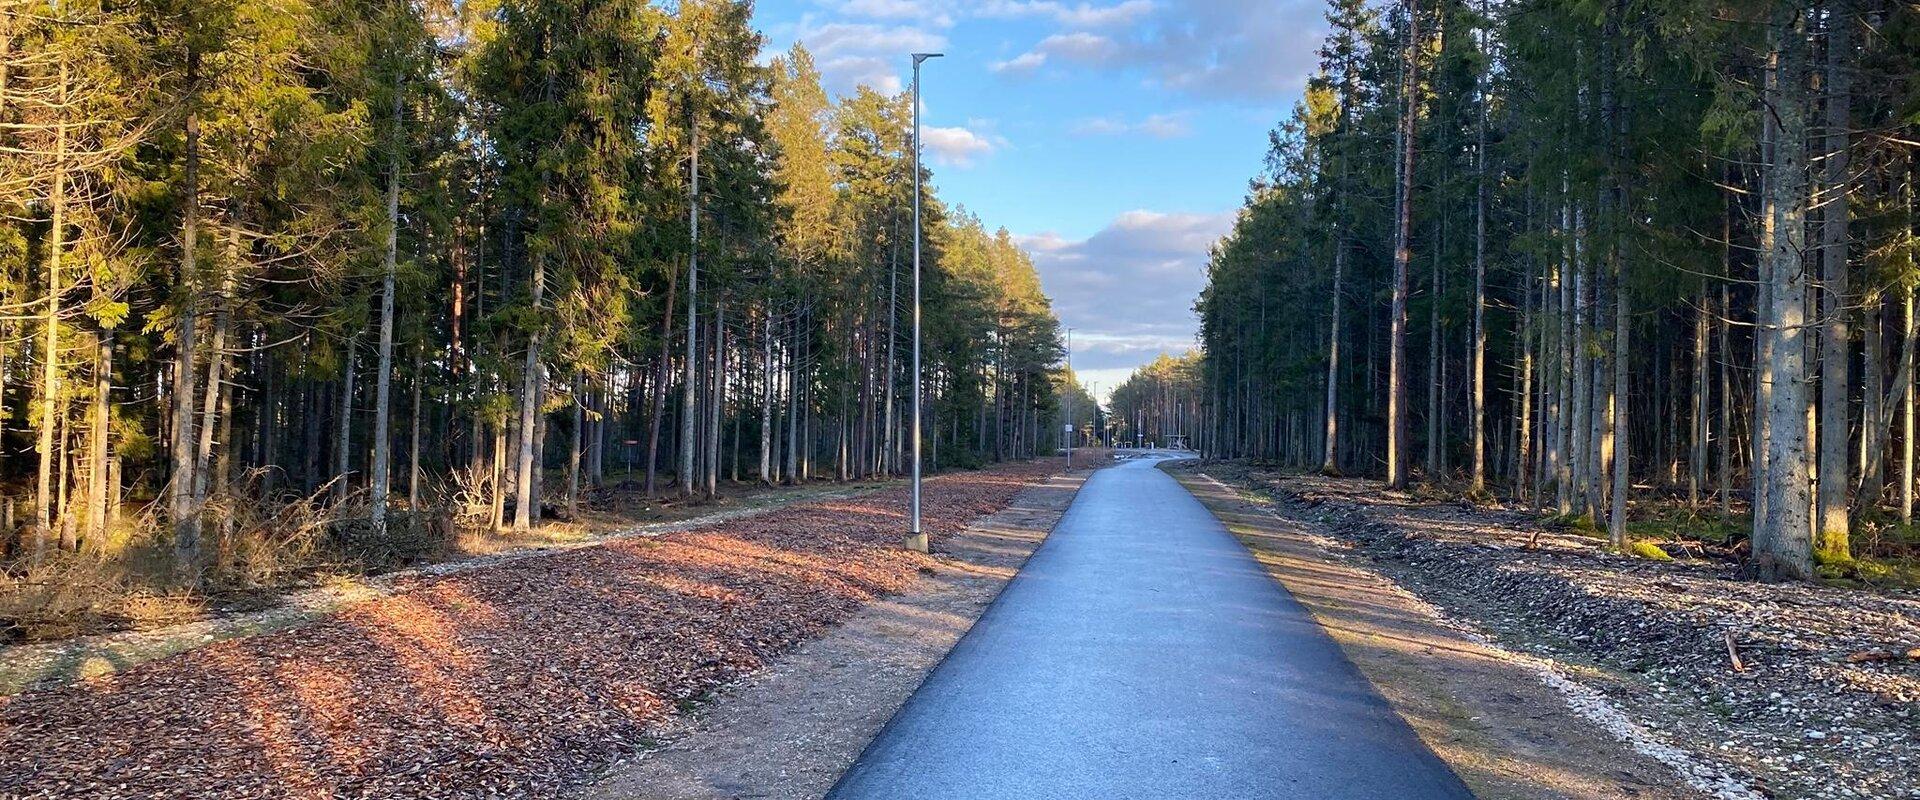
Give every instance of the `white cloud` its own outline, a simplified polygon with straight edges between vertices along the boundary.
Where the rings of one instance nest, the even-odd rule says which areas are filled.
[[[1015,237],[1032,256],[1063,323],[1075,328],[1075,366],[1084,379],[1116,378],[1162,353],[1180,353],[1194,346],[1197,326],[1191,306],[1205,283],[1205,263],[1209,248],[1230,229],[1236,212],[1205,214],[1135,210],[1118,215],[1104,228],[1085,239],[1071,239],[1049,231]]]
[[[1132,122],[1112,117],[1098,117],[1081,120],[1068,129],[1075,135],[1088,136],[1139,134],[1159,139],[1167,139],[1183,137],[1192,133],[1186,112],[1153,114],[1137,122]]]
[[[993,63],[989,68],[996,73],[1027,75],[1050,61],[1064,61],[1088,64],[1104,64],[1114,61],[1120,52],[1120,45],[1106,36],[1080,31],[1050,35],[1039,42],[1033,49],[1008,60]]]
[[[1097,6],[1082,2],[1074,6],[1050,0],[993,0],[979,7],[976,13],[986,17],[1049,17],[1064,25],[1075,27],[1096,27],[1126,24],[1143,17],[1158,5],[1151,0],[1126,0],[1114,5]]]
[[[1079,121],[1070,128],[1070,132],[1075,135],[1084,136],[1119,135],[1131,131],[1131,126],[1126,122],[1110,117],[1096,117]]]
[[[1247,3],[1240,0],[1187,0],[1177,9],[1163,9],[1138,40],[1129,43],[1129,61],[1146,69],[1157,83],[1175,90],[1210,98],[1271,99],[1298,91],[1317,64],[1317,50],[1325,31],[1324,4],[1315,0],[1287,0],[1271,3]]]
[[[1036,46],[1035,51],[1052,57],[1089,63],[1101,63],[1113,58],[1118,53],[1119,47],[1113,40],[1105,36],[1081,31],[1055,34],[1044,39]]]
[[[1027,52],[1008,60],[995,62],[990,65],[991,71],[998,73],[1029,73],[1037,69],[1046,62],[1046,54],[1038,52]]]
[[[1155,138],[1175,138],[1188,135],[1192,132],[1184,114],[1152,114],[1136,126],[1139,131]]]
[[[896,93],[903,87],[901,72],[911,68],[906,53],[938,51],[946,46],[947,40],[943,35],[907,25],[893,26],[865,23],[834,22],[822,25],[803,25],[796,36],[815,55],[828,89],[845,95],[861,84],[885,93]]]
[[[839,12],[852,16],[880,19],[899,20],[909,20],[942,28],[951,27],[954,22],[952,10],[939,0],[847,0],[838,7]]]
[[[1215,99],[1272,100],[1296,93],[1316,66],[1318,48],[1325,31],[1323,7],[1317,0],[1281,0],[1269,3],[1251,3],[1240,0],[1187,0],[1156,2],[1129,0],[1113,6],[1066,6],[1058,3],[1009,0],[989,4],[980,14],[1004,16],[1050,14],[1065,30],[1046,37],[1020,56],[1002,63],[1001,72],[1032,72],[1041,65],[1069,62],[1092,67],[1143,72],[1149,83],[1187,94]]]
[[[993,138],[965,127],[929,127],[924,128],[923,137],[926,148],[932,153],[937,162],[960,168],[970,167],[975,158],[989,155],[999,147],[1000,143]]]
[[[1070,8],[1063,6],[1054,11],[1055,16],[1065,24],[1090,27],[1127,24],[1141,18],[1154,9],[1156,4],[1148,0],[1127,0],[1116,5],[1097,7],[1083,3]]]

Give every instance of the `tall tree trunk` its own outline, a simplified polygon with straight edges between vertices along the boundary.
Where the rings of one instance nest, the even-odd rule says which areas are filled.
[[[531,303],[534,313],[523,362],[518,428],[516,504],[512,529],[523,532],[530,530],[537,511],[535,507],[540,500],[536,486],[541,465],[536,457],[541,401],[541,371],[540,354],[543,338],[544,319],[539,310],[544,298],[546,274],[545,255],[534,259],[531,283]]]
[[[1720,356],[1718,364],[1719,384],[1719,426],[1720,432],[1718,454],[1718,497],[1722,518],[1730,517],[1732,512],[1732,487],[1735,457],[1733,431],[1733,356],[1731,328],[1731,290],[1724,280],[1720,286],[1717,323]],[[1723,263],[1723,276],[1730,280],[1732,276],[1732,233],[1731,229],[1732,201],[1730,195],[1723,204],[1722,233]]]
[[[573,416],[570,434],[567,469],[566,513],[569,521],[578,520],[578,502],[581,483],[581,465],[584,449],[584,439],[586,419],[583,397],[584,391],[584,383],[577,374],[573,380]]]
[[[1884,410],[1885,390],[1883,371],[1884,354],[1884,297],[1878,289],[1869,287],[1863,298],[1865,313],[1863,318],[1862,401],[1858,479],[1855,502],[1865,507],[1881,503],[1884,495],[1885,442],[1888,437],[1886,428],[1881,421],[1887,418]]]
[[[1698,510],[1708,467],[1708,447],[1711,431],[1708,419],[1710,400],[1708,381],[1708,360],[1711,305],[1704,287],[1697,301],[1699,307],[1695,310],[1692,346],[1692,391],[1691,424],[1689,429],[1688,486],[1688,504],[1690,509]]]
[[[898,212],[894,216],[893,235],[889,241],[888,314],[886,328],[886,348],[884,382],[883,443],[885,455],[884,470],[886,474],[897,474],[901,468],[901,444],[903,440],[896,415],[897,400],[895,394],[898,373],[896,355],[898,295]]]
[[[170,449],[169,517],[173,527],[175,567],[177,576],[191,583],[198,583],[200,558],[199,519],[193,501],[194,471],[193,401],[195,397],[195,335],[197,331],[198,268],[196,263],[199,220],[199,117],[197,105],[199,53],[190,48],[187,56],[186,79],[187,104],[185,124],[181,241],[181,257],[177,289],[180,305],[175,317],[175,349],[171,392]]]
[[[1900,466],[1899,514],[1902,525],[1911,524],[1913,514],[1915,485],[1915,396],[1911,379],[1903,380],[1897,375],[1894,405],[1900,409],[1902,448]],[[1902,346],[1898,371],[1904,376],[1910,376],[1915,364],[1916,339],[1920,339],[1920,330],[1916,330],[1914,288],[1904,286],[1900,288],[1902,308]]]
[[[1437,234],[1434,241],[1432,270],[1430,278],[1427,387],[1425,457],[1426,480],[1438,481],[1442,478],[1441,449],[1444,433],[1442,417],[1442,386],[1445,382],[1440,311],[1443,290],[1442,281],[1441,254],[1445,249],[1444,223],[1436,223]]]
[[[1806,11],[1792,5],[1778,12],[1773,31],[1778,71],[1769,100],[1777,126],[1767,190],[1771,200],[1774,228],[1772,247],[1763,257],[1770,262],[1772,278],[1766,285],[1772,295],[1773,349],[1766,366],[1773,383],[1767,412],[1770,435],[1767,469],[1767,506],[1754,542],[1755,569],[1764,577],[1804,578],[1812,576],[1811,518],[1812,507],[1807,460],[1808,439],[1807,298],[1809,280],[1804,265],[1807,171],[1804,157],[1807,116],[1804,65]]]
[[[1848,318],[1851,306],[1848,294],[1849,195],[1850,61],[1852,54],[1851,0],[1829,0],[1824,80],[1826,91],[1825,169],[1824,188],[1828,196],[1822,214],[1821,356],[1818,485],[1819,515],[1817,551],[1823,560],[1844,561],[1850,559],[1848,502],[1849,340]]]
[[[1576,355],[1580,350],[1576,337],[1575,310],[1578,306],[1576,286],[1579,272],[1576,261],[1571,209],[1565,197],[1566,179],[1563,174],[1560,229],[1563,241],[1558,262],[1556,311],[1558,334],[1556,338],[1555,445],[1557,455],[1554,466],[1556,490],[1556,515],[1566,517],[1573,513],[1573,465],[1576,461],[1574,445],[1577,415],[1573,412],[1576,406],[1575,391]]]
[[[645,495],[650,499],[656,495],[659,448],[667,395],[669,389],[672,366],[671,358],[674,311],[676,307],[675,295],[679,282],[677,278],[670,280],[662,317],[661,343],[653,389],[651,393]]]
[[[759,456],[759,477],[763,485],[772,486],[775,482],[772,472],[773,464],[773,409],[775,393],[775,375],[773,365],[773,321],[772,304],[769,300],[762,319],[761,402]]]
[[[1335,234],[1335,249],[1332,291],[1329,298],[1330,310],[1328,360],[1325,381],[1325,397],[1323,431],[1324,439],[1321,473],[1329,475],[1338,474],[1338,392],[1340,361],[1340,342],[1342,334],[1341,316],[1343,284],[1347,255],[1344,239],[1344,224],[1336,223],[1339,227]]]
[[[402,171],[401,128],[403,105],[400,82],[394,84],[391,112],[393,116],[386,193],[387,228],[385,232],[385,246],[377,362],[372,458],[369,500],[371,520],[376,530],[384,530],[390,489],[391,448],[390,425],[391,378],[393,366],[394,314],[397,266],[397,234],[399,226],[399,184]]]
[[[335,483],[334,492],[337,501],[345,502],[350,492],[351,458],[352,453],[351,438],[355,376],[357,364],[357,332],[347,340],[337,424]]]
[[[1408,28],[1402,67],[1400,118],[1398,122],[1399,154],[1398,198],[1396,204],[1390,330],[1387,426],[1386,478],[1390,488],[1403,489],[1407,486],[1406,446],[1407,442],[1406,325],[1408,293],[1408,272],[1411,253],[1411,203],[1414,162],[1414,123],[1419,107],[1417,98],[1418,8],[1414,0],[1407,0]]]
[[[1630,488],[1629,471],[1629,447],[1631,435],[1628,425],[1629,393],[1628,376],[1631,363],[1628,346],[1629,326],[1629,298],[1617,258],[1611,276],[1615,286],[1614,330],[1611,344],[1612,354],[1612,418],[1609,424],[1613,434],[1611,507],[1608,517],[1609,536],[1614,547],[1623,549],[1627,546],[1626,517],[1627,496]]]
[[[234,290],[234,270],[239,258],[239,220],[237,212],[238,203],[234,201],[235,213],[228,229],[225,263],[220,265],[220,288],[216,298],[217,303],[207,357],[206,376],[195,457],[193,499],[196,512],[204,525],[206,505],[211,491],[212,469],[215,446],[227,444],[215,440],[224,399],[229,393],[226,385],[227,343],[232,317],[231,300]]]
[[[94,371],[94,395],[92,399],[88,474],[90,478],[87,541],[93,543],[104,543],[109,533],[109,494],[108,477],[109,467],[110,397],[113,357],[112,330],[103,328],[97,335]]]
[[[718,302],[715,307],[711,348],[712,352],[711,387],[708,420],[707,455],[704,482],[704,490],[708,497],[718,497],[718,479],[720,459],[721,427],[726,399],[725,320],[725,302]]]
[[[690,171],[689,208],[690,248],[687,305],[687,331],[685,371],[682,396],[679,476],[682,497],[691,497],[694,490],[694,464],[697,411],[697,308],[699,257],[699,137],[698,119],[690,119]]]
[[[421,426],[423,386],[426,377],[423,369],[421,349],[416,347],[414,351],[409,455],[408,496],[408,511],[418,513],[420,505],[420,487],[422,475],[421,462]]]
[[[60,356],[58,334],[62,295],[63,260],[66,248],[67,125],[61,121],[55,123],[55,141],[51,170],[52,184],[49,196],[50,225],[46,243],[47,267],[40,396],[35,420],[38,430],[38,464],[36,478],[34,564],[43,558],[55,516],[54,467],[65,455],[64,441],[56,439],[57,422],[65,416],[60,397]],[[59,58],[57,100],[63,115],[69,102],[67,60],[63,52]]]
[[[1485,364],[1487,339],[1485,317],[1486,291],[1487,195],[1487,99],[1484,74],[1480,82],[1476,153],[1476,180],[1475,283],[1473,304],[1473,336],[1470,373],[1471,388],[1470,417],[1471,464],[1470,479],[1472,492],[1479,493],[1485,490],[1486,467],[1485,417],[1486,413]]]

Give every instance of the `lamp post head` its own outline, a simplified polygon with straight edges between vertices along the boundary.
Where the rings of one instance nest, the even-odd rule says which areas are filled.
[[[933,58],[943,57],[944,53],[911,53],[913,63],[917,65],[926,60]]]

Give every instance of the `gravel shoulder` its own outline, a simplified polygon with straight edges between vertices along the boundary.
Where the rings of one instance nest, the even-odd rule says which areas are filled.
[[[1531,664],[1446,621],[1436,609],[1348,555],[1342,542],[1270,499],[1231,487],[1202,473],[1175,469],[1174,474],[1255,556],[1273,577],[1306,607],[1400,715],[1482,800],[1689,800],[1702,795],[1680,787],[1666,766],[1629,750],[1593,724],[1568,711],[1557,692],[1539,680]]]
[[[874,601],[832,631],[811,640],[762,671],[723,689],[712,700],[669,720],[656,732],[662,744],[610,768],[602,778],[574,795],[580,800],[725,800],[744,797],[798,800],[822,797],[929,672],[973,624],[1060,519],[1088,473],[1078,472],[1029,486],[1004,509],[934,542],[934,559],[917,582],[899,594]]]
[[[1767,585],[1740,580],[1733,566],[1709,561],[1658,562],[1606,553],[1598,540],[1557,529],[1522,512],[1416,500],[1373,481],[1266,472],[1233,462],[1212,462],[1196,468],[1273,501],[1276,512],[1325,533],[1330,550],[1382,575],[1438,610],[1447,621],[1543,666],[1571,705],[1641,753],[1677,767],[1676,777],[1716,797],[1920,799],[1920,663],[1901,656],[1920,644],[1920,597],[1803,584]]]

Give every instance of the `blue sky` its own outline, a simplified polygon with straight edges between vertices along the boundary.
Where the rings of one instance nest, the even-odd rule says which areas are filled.
[[[755,19],[775,52],[801,40],[816,56],[829,90],[840,94],[864,83],[889,92],[907,84],[908,52],[947,52],[924,68],[923,88],[928,156],[942,197],[1015,234],[1035,257],[1043,282],[1065,324],[1075,329],[1075,369],[1103,395],[1137,365],[1192,346],[1197,326],[1190,305],[1203,283],[1206,246],[1225,231],[1264,155],[1267,131],[1296,103],[1324,29],[1322,0],[1074,0],[759,0]]]

